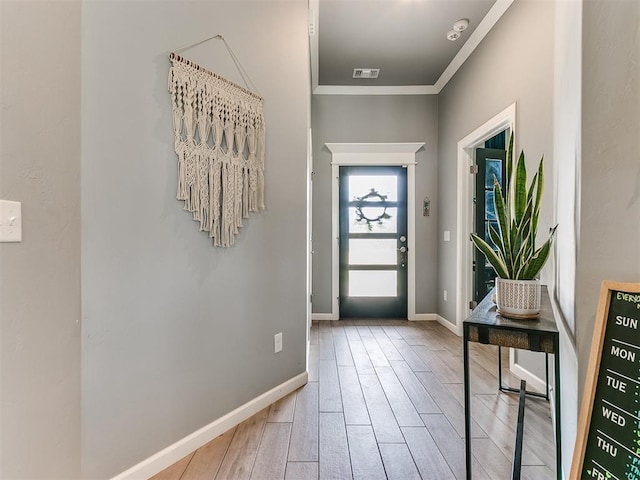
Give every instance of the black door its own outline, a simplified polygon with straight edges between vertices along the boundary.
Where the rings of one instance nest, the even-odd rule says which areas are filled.
[[[406,168],[400,166],[386,167],[354,167],[340,167],[339,213],[340,317],[345,318],[352,317],[407,318],[407,209]]]
[[[501,149],[479,148],[476,152],[476,163],[477,169],[475,187],[475,233],[492,245],[489,235],[489,224],[498,229],[493,200],[494,177],[504,188],[506,150]],[[479,303],[495,285],[495,272],[481,252],[474,248],[473,275],[474,301]]]

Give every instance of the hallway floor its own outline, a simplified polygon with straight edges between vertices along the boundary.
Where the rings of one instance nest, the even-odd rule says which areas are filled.
[[[356,320],[333,322],[314,322],[311,332],[309,383],[225,433],[155,476],[151,480],[251,479],[286,480],[325,479],[429,479],[440,480],[465,478],[462,340],[436,322],[411,322],[396,320]],[[470,343],[472,406],[473,479],[510,479],[517,410],[517,395],[497,392],[497,347]],[[554,479],[555,453],[549,403],[542,399],[527,397],[526,404],[522,479]],[[503,380],[518,388],[520,380],[508,373],[508,354],[503,350]]]

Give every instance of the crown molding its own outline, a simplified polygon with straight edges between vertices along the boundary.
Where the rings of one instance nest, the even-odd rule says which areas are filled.
[[[432,95],[437,93],[435,86],[429,85],[393,86],[368,86],[322,85],[315,88],[313,93],[317,95]]]

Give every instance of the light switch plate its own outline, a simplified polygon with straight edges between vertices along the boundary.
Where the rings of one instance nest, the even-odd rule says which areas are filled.
[[[21,206],[21,202],[10,201],[4,200],[0,200],[0,242],[22,242],[22,229]]]
[[[443,238],[445,242],[451,241],[450,240],[450,231],[444,231],[444,233]]]

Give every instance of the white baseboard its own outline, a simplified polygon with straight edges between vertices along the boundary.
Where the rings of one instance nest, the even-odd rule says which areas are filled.
[[[437,319],[437,314],[427,313],[425,314],[415,314],[411,315],[408,319],[410,321],[432,321]],[[338,320],[337,316],[332,313],[312,313],[312,320],[327,321]]]
[[[527,382],[527,391],[530,387],[542,393],[546,393],[546,385],[545,381],[541,379],[520,365],[514,362],[513,358],[514,356],[514,352],[510,350],[510,368],[511,372],[520,378]],[[552,409],[552,413],[556,411]]]
[[[431,313],[423,313],[421,314],[414,314],[409,316],[408,319],[410,321],[432,321],[437,320],[437,314]],[[332,313],[312,313],[312,320],[323,321],[332,321],[339,320],[338,316]]]
[[[436,320],[442,325],[453,333],[458,336],[460,336],[460,334],[457,330],[457,325],[453,324],[440,315],[436,315]]]
[[[312,313],[312,320],[326,321],[337,320],[338,320],[337,316],[336,316],[332,313]]]
[[[430,313],[426,313],[424,314],[415,314],[411,315],[408,319],[410,321],[435,321],[437,316],[436,314]]]
[[[302,386],[308,382],[308,372],[304,372],[277,386],[191,434],[164,449],[127,470],[112,478],[112,480],[146,480],[181,459],[186,455],[209,442],[218,436],[280,399]]]

